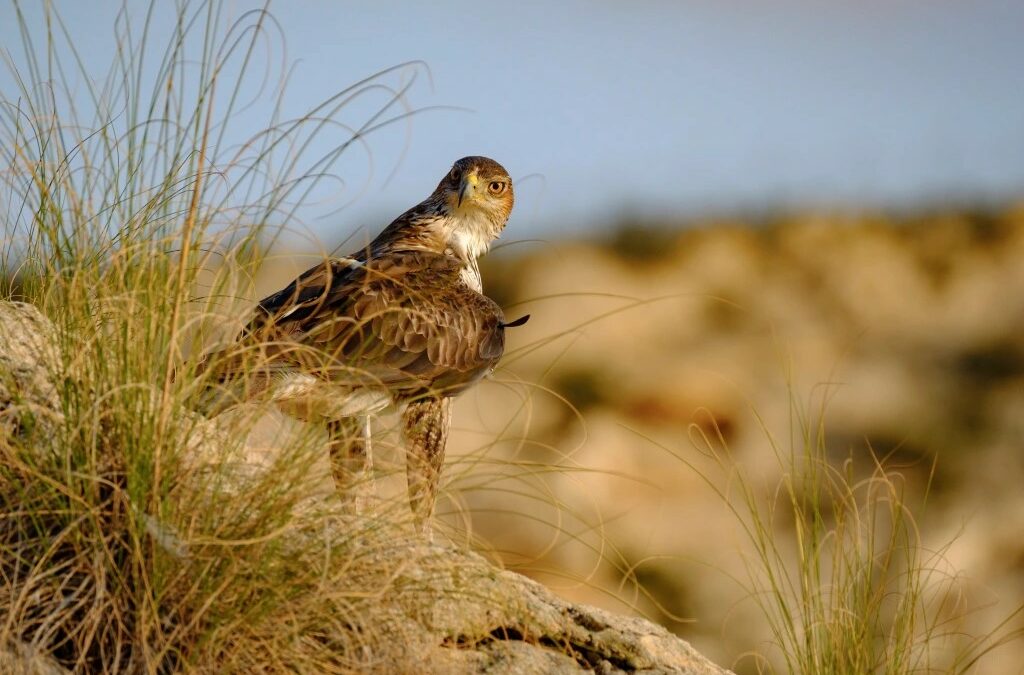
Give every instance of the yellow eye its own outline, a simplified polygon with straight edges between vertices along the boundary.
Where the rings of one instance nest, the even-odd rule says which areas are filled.
[[[491,194],[495,195],[499,195],[505,190],[506,186],[505,182],[499,181],[491,181],[488,186],[488,190]]]

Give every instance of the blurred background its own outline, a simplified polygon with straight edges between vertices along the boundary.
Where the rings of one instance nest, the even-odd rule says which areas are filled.
[[[607,2],[302,2],[269,6],[275,21],[265,73],[286,75],[289,92],[276,114],[256,99],[225,130],[229,142],[242,143],[273,115],[287,120],[364,77],[399,64],[343,111],[356,130],[381,109],[403,117],[372,131],[330,165],[342,181],[320,185],[290,220],[254,296],[277,288],[327,250],[359,244],[429,193],[456,157],[483,153],[505,164],[516,182],[517,205],[500,246],[486,258],[485,287],[514,316],[530,312],[532,321],[512,334],[505,367],[459,402],[444,516],[453,530],[570,597],[622,611],[639,611],[667,625],[717,662],[753,673],[753,663],[736,661],[768,637],[743,589],[743,542],[734,519],[689,463],[708,469],[693,437],[715,420],[735,458],[772,486],[781,471],[770,446],[791,444],[794,409],[824,416],[828,451],[837,458],[882,456],[901,471],[922,508],[915,515],[927,546],[937,549],[956,539],[946,555],[970,588],[978,629],[1024,600],[1024,172],[1024,3],[1008,0]],[[117,44],[113,27],[126,20],[118,3],[59,3],[81,52],[83,72],[103,76]],[[0,20],[0,42],[17,61],[15,22]],[[1011,644],[995,672],[1017,672],[1024,652]],[[238,17],[260,4],[228,1],[217,6],[225,18]],[[313,151],[327,154],[333,148],[328,134]],[[339,126],[335,143],[352,136]]]

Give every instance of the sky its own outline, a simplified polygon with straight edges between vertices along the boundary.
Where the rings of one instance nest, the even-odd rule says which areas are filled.
[[[318,205],[301,214],[316,236],[332,241],[362,228],[373,231],[428,194],[457,157],[483,153],[504,164],[516,182],[517,206],[510,225],[520,236],[597,231],[622,214],[690,218],[702,215],[801,207],[907,208],[954,203],[1000,202],[1024,198],[1024,1],[1015,0],[634,0],[480,2],[456,0],[425,2],[295,0],[270,5],[284,35],[284,57],[292,67],[285,109],[296,114],[369,74],[406,61],[423,61],[429,69],[413,66],[389,77],[394,84],[419,74],[405,101],[413,108],[450,107],[425,111],[367,137],[374,170],[358,152],[335,168],[351,185],[344,210]],[[89,3],[56,2],[98,76],[106,71],[113,48],[112,17],[120,3],[99,0]],[[9,4],[0,9],[0,43],[10,50],[19,43]],[[236,120],[243,133],[269,113],[257,108]],[[258,3],[228,1],[224,12],[236,16]],[[146,3],[127,2],[131,14],[142,15]],[[348,114],[367,115],[373,106],[358,104]]]

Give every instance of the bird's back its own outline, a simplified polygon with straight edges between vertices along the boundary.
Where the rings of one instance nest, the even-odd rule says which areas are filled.
[[[232,346],[207,359],[218,370],[220,382],[235,380],[249,372],[261,373],[274,384],[318,381],[353,389],[383,389],[396,401],[427,394],[449,396],[459,393],[490,371],[501,357],[504,347],[503,313],[497,304],[465,283],[466,266],[457,258],[427,250],[392,251],[367,260],[344,258],[327,260],[302,274],[286,288],[260,301],[253,319]],[[256,393],[268,387],[250,387]]]

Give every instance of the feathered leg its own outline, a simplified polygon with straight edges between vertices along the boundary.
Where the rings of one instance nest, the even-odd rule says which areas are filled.
[[[427,398],[409,403],[403,414],[403,426],[407,449],[407,474],[410,504],[414,518],[420,531],[426,529],[432,514],[438,490],[446,443],[450,425],[452,398]]]
[[[348,417],[327,421],[332,472],[336,485],[344,497],[352,494],[356,512],[361,514],[373,493],[372,470],[372,451],[370,416]]]

